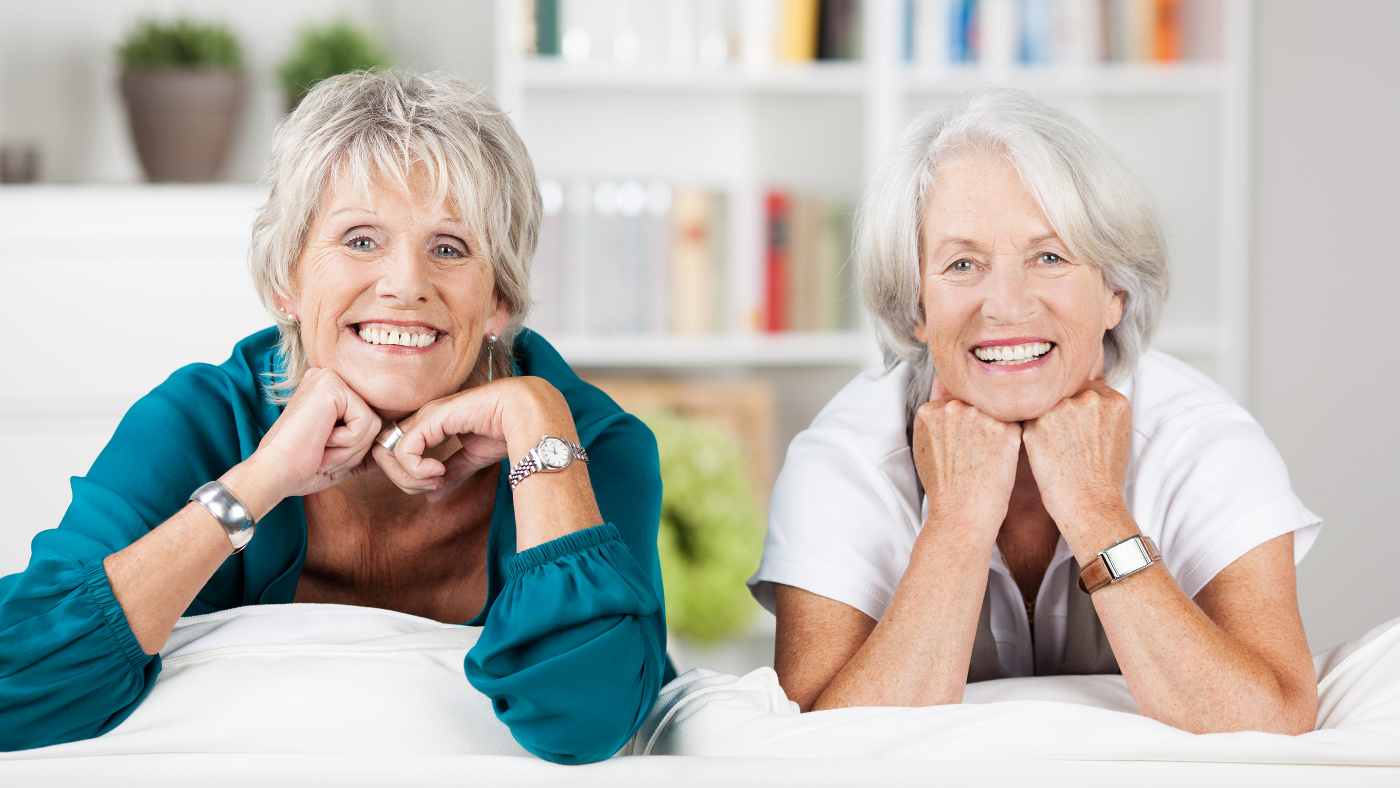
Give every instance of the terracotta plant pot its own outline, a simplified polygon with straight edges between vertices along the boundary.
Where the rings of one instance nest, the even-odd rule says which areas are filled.
[[[128,72],[122,75],[121,84],[139,157],[150,182],[205,182],[215,180],[224,164],[246,88],[243,72],[224,69],[160,68]]]

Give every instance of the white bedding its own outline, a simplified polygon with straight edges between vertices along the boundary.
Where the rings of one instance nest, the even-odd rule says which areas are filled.
[[[1266,781],[1271,785],[1400,784],[1400,619],[1317,658],[1322,704],[1318,730],[1297,738],[1251,733],[1193,736],[1138,716],[1120,677],[1013,679],[972,685],[963,705],[921,709],[849,709],[798,715],[767,668],[738,677],[693,670],[666,687],[656,709],[621,758],[585,767],[557,767],[526,755],[462,676],[462,659],[479,632],[388,611],[340,606],[286,605],[247,608],[181,621],[165,652],[165,668],[150,696],[120,727],[97,739],[0,756],[0,785],[90,785],[98,774],[103,784],[160,785],[208,784],[309,785],[451,784],[574,785],[764,784],[777,785],[1018,783],[1051,786],[1126,780],[1135,785]]]

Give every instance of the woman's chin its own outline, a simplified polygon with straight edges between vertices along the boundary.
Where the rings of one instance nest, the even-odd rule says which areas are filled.
[[[355,390],[371,409],[386,419],[399,420],[417,411],[434,398],[426,398],[420,394],[408,394],[404,392],[388,391],[365,391]]]
[[[1024,401],[1008,402],[970,402],[974,407],[993,418],[1004,423],[1022,422],[1038,418],[1053,408],[1058,400],[1044,402],[1028,402]]]

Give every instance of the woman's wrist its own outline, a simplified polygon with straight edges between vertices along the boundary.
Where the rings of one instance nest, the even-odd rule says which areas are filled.
[[[512,467],[520,462],[540,441],[543,436],[559,437],[572,442],[578,442],[576,429],[567,403],[557,389],[537,378],[523,379],[518,379],[523,384],[512,396],[503,412],[502,427]]]
[[[1069,548],[1081,565],[1085,566],[1096,558],[1098,553],[1116,543],[1140,533],[1140,529],[1121,498],[1116,502],[1108,501],[1097,505],[1077,508],[1077,514],[1055,521]]]
[[[248,511],[254,522],[259,521],[278,504],[290,494],[282,486],[287,476],[257,458],[257,454],[232,468],[218,479]]]
[[[963,550],[979,551],[985,549],[989,555],[1005,516],[1004,510],[1001,514],[990,514],[977,511],[968,507],[945,507],[930,505],[924,527],[919,536],[920,541],[935,539],[941,542],[956,544]]]

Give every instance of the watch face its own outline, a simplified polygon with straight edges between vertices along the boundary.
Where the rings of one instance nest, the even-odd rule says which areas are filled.
[[[572,461],[572,451],[565,441],[558,438],[546,438],[539,446],[539,454],[546,467],[556,469],[565,467]]]

